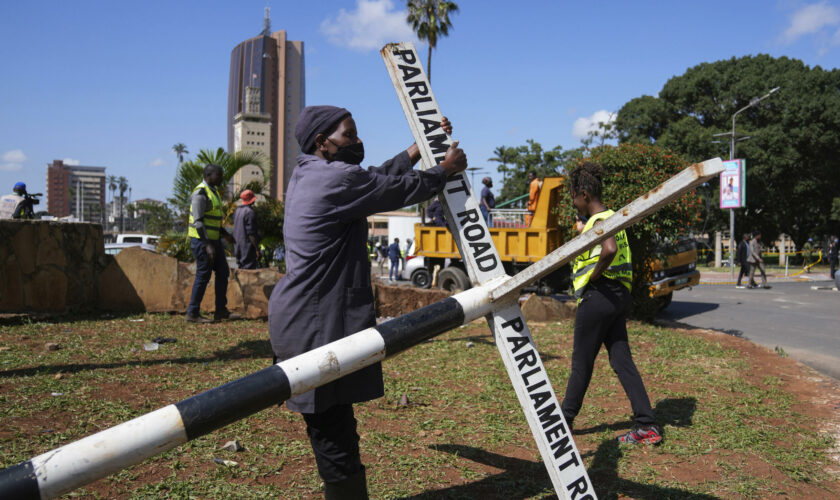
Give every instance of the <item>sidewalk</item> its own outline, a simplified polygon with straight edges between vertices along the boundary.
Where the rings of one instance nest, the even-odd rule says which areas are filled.
[[[785,270],[778,268],[766,269],[768,283],[800,282],[831,281],[828,270],[820,268],[812,269],[810,273],[805,273],[799,274],[802,268],[793,268],[788,270],[788,276],[785,276]],[[726,267],[720,268],[699,268],[701,274],[700,285],[735,285],[737,278],[739,269],[737,267],[734,280],[731,275],[730,269]],[[742,284],[747,284],[749,280],[749,276],[742,278]],[[760,274],[757,273],[756,280],[760,280]]]

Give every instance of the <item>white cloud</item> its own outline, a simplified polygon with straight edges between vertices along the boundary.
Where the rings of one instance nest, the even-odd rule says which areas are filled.
[[[615,113],[609,112],[605,110],[600,110],[588,117],[581,117],[575,120],[572,129],[572,135],[578,139],[584,139],[590,131],[597,131],[599,128],[599,122],[607,123],[611,123],[615,121]]]
[[[320,31],[333,44],[361,51],[374,49],[378,50],[387,43],[414,40],[414,34],[406,19],[406,12],[402,10],[394,10],[394,4],[392,0],[357,0],[356,9],[351,12],[341,8],[335,17],[325,19],[320,26]]]
[[[785,43],[792,43],[802,36],[816,34],[823,30],[823,28],[840,24],[840,9],[825,2],[818,3],[805,6],[793,13],[791,17],[789,26],[782,35],[782,41]]]
[[[2,164],[0,164],[0,170],[7,171],[20,171],[23,167],[23,163],[28,159],[21,149],[16,149],[5,152],[2,156]]]
[[[162,166],[166,164],[165,160],[161,158],[157,158],[148,164],[151,167],[155,167]]]
[[[62,160],[65,165],[76,166],[80,165],[80,160],[78,160],[70,158],[66,158]]]

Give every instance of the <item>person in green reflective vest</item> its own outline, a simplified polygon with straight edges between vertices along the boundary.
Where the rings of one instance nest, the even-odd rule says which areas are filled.
[[[630,250],[626,232],[621,231],[575,258],[573,270],[573,288],[578,301],[575,322],[571,373],[561,407],[570,429],[579,412],[592,375],[594,363],[602,344],[607,348],[611,365],[630,400],[635,424],[632,430],[618,438],[620,443],[633,444],[641,443],[656,444],[662,440],[661,430],[655,423],[655,416],[642,379],[633,361],[629,347],[626,320],[631,305],[632,265]],[[614,214],[602,202],[602,180],[605,170],[599,165],[586,161],[569,174],[571,196],[584,232],[597,228],[602,220]]]
[[[221,241],[223,210],[222,201],[217,189],[223,178],[222,167],[209,163],[204,169],[204,180],[194,190],[191,196],[191,201],[188,234],[191,246],[196,262],[196,273],[190,300],[185,318],[186,322],[209,323],[232,317],[226,306],[227,302],[226,295],[228,279],[230,273]],[[213,272],[215,272],[215,310],[213,321],[200,315],[200,307],[207,285]]]

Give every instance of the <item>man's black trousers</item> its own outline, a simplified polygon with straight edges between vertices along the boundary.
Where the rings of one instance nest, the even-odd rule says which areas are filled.
[[[323,480],[327,483],[334,483],[342,481],[359,473],[362,469],[359,448],[359,437],[356,431],[357,424],[351,404],[333,406],[324,412],[311,414],[302,414],[307,426],[307,431],[314,454],[319,473]]]
[[[750,264],[745,261],[742,261],[742,263],[740,267],[739,275],[737,281],[737,285],[741,285],[742,278],[745,277],[749,277],[749,268]]]
[[[619,282],[601,277],[598,281],[589,284],[578,305],[575,322],[571,372],[564,399],[561,406],[565,418],[570,424],[579,412],[592,375],[595,360],[602,344],[606,346],[609,356],[610,363],[631,403],[634,421],[641,425],[654,424],[655,419],[645,387],[631,356],[626,327],[626,319],[631,302],[629,290]]]

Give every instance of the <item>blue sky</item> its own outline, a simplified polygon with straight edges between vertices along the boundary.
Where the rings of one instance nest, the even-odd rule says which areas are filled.
[[[32,192],[45,190],[46,164],[55,159],[108,168],[107,174],[128,177],[134,198],[168,198],[177,161],[170,146],[181,141],[193,152],[226,145],[226,95],[230,50],[239,42],[260,33],[265,0],[124,2],[43,0],[36,2],[2,2],[0,16],[0,193],[9,192],[16,181],[25,181]],[[432,59],[432,83],[443,112],[450,117],[471,165],[495,175],[495,164],[488,161],[497,145],[518,146],[531,137],[547,147],[575,148],[588,121],[618,110],[626,101],[644,94],[655,95],[668,79],[699,63],[759,53],[799,58],[809,65],[835,69],[840,63],[840,1],[585,2],[524,0],[520,2],[460,0],[450,36],[440,41]],[[270,2],[273,30],[286,29],[289,39],[305,41],[307,104],[336,104],[352,110],[366,147],[366,162],[379,163],[411,144],[412,137],[377,49],[385,43],[412,37],[404,21],[404,2],[385,0]]]

